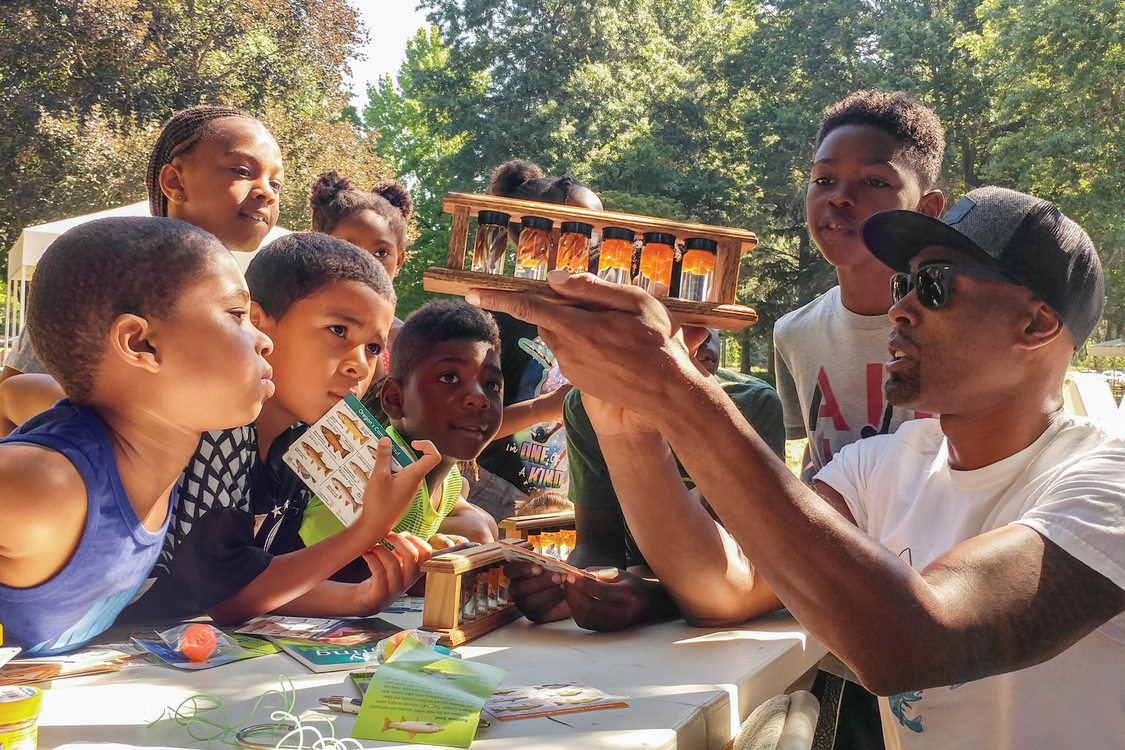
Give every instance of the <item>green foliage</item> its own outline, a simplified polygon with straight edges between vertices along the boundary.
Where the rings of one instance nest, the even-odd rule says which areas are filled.
[[[445,262],[450,220],[440,209],[449,190],[483,191],[492,168],[514,156],[538,163],[549,174],[572,173],[600,193],[611,210],[751,228],[761,242],[742,262],[738,299],[758,309],[761,323],[727,339],[743,370],[769,363],[773,321],[834,284],[834,273],[810,242],[804,220],[804,195],[815,130],[825,106],[861,87],[905,90],[936,109],[946,125],[948,144],[942,186],[951,204],[963,191],[984,183],[1001,184],[1051,198],[1089,230],[1108,267],[1106,338],[1125,334],[1125,174],[1118,167],[1125,150],[1125,0],[823,0],[719,0],[419,0],[431,23],[410,41],[402,68],[371,86],[363,113],[349,108],[342,84],[347,59],[365,35],[344,0],[42,0],[0,6],[0,189],[0,245],[9,246],[22,225],[141,198],[140,169],[158,124],[176,109],[202,101],[235,103],[262,115],[284,148],[288,176],[281,222],[294,228],[307,226],[307,186],[319,171],[333,167],[363,183],[396,173],[415,196],[417,226],[411,254],[397,282],[404,314],[429,297],[420,284],[424,268]]]
[[[1053,200],[1092,234],[1107,269],[1108,298],[1105,316],[1109,337],[1118,337],[1125,328],[1125,275],[1121,269],[1125,258],[1125,178],[1119,166],[1125,158],[1125,132],[1121,125],[1125,107],[1125,6],[1117,0],[1045,0],[1031,4],[1000,0],[987,0],[980,6],[981,29],[972,50],[982,66],[999,59],[1007,63],[996,68],[992,104],[999,131],[990,146],[990,158],[981,171],[987,180],[1013,186]]]
[[[616,190],[600,190],[599,195],[605,210],[650,216],[668,219],[683,221],[687,219],[687,212],[683,205],[674,199],[657,195],[647,195],[637,194]]]
[[[144,199],[144,172],[151,146],[163,122],[175,111],[198,103],[221,103],[244,107],[261,117],[281,143],[288,174],[282,201],[282,225],[307,227],[307,191],[317,171],[330,166],[373,180],[390,172],[375,154],[373,141],[339,116],[349,97],[343,86],[347,59],[366,36],[344,0],[40,0],[32,3],[0,5],[0,117],[6,123],[0,141],[0,247],[10,247],[21,227]]]

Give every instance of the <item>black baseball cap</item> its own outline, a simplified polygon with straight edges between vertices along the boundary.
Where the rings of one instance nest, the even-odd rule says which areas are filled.
[[[863,240],[873,255],[897,271],[909,271],[910,260],[927,247],[939,245],[961,250],[980,258],[1007,274],[1054,310],[1069,330],[1078,349],[1088,337],[1102,315],[1105,294],[1103,269],[1094,245],[1084,230],[1049,201],[1005,188],[989,186],[971,190],[939,220],[916,211],[896,210],[880,212],[869,217],[862,226]]]

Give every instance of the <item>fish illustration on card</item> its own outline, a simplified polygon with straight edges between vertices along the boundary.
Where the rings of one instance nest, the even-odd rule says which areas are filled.
[[[304,482],[342,523],[349,526],[362,510],[364,492],[375,462],[375,447],[379,438],[387,435],[386,431],[354,395],[349,394],[298,438],[283,455],[283,460]],[[397,471],[414,460],[400,445],[392,444],[392,471]]]

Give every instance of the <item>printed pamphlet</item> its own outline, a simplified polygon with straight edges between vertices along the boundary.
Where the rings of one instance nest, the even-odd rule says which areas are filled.
[[[627,703],[588,686],[577,683],[569,682],[532,686],[519,686],[498,689],[483,707],[486,712],[500,721],[505,721],[605,709],[629,707]]]
[[[0,667],[0,686],[28,684],[44,680],[116,671],[136,660],[138,656],[117,649],[106,647],[88,647],[74,652],[50,657],[36,657],[12,660]]]
[[[271,637],[271,641],[292,657],[314,672],[345,671],[360,668],[373,669],[379,660],[379,652],[374,642],[358,645],[340,645],[309,640]]]
[[[233,632],[243,634],[252,635],[264,638],[272,636],[314,639],[336,628],[345,622],[339,619],[270,615],[266,615],[252,619]]]

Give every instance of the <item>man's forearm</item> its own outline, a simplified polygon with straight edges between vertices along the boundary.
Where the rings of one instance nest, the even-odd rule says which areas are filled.
[[[668,435],[673,449],[712,507],[783,602],[803,624],[851,666],[879,660],[878,652],[888,643],[902,642],[927,632],[936,638],[939,604],[921,576],[874,539],[864,533],[798,479],[776,458],[732,405],[718,394],[700,390],[691,406],[691,418],[683,418]]]
[[[685,488],[667,444],[656,432],[631,436],[617,436],[601,442],[627,525],[653,572],[687,619],[695,624],[732,624],[777,607],[777,602],[768,588],[762,584],[734,541]]]

